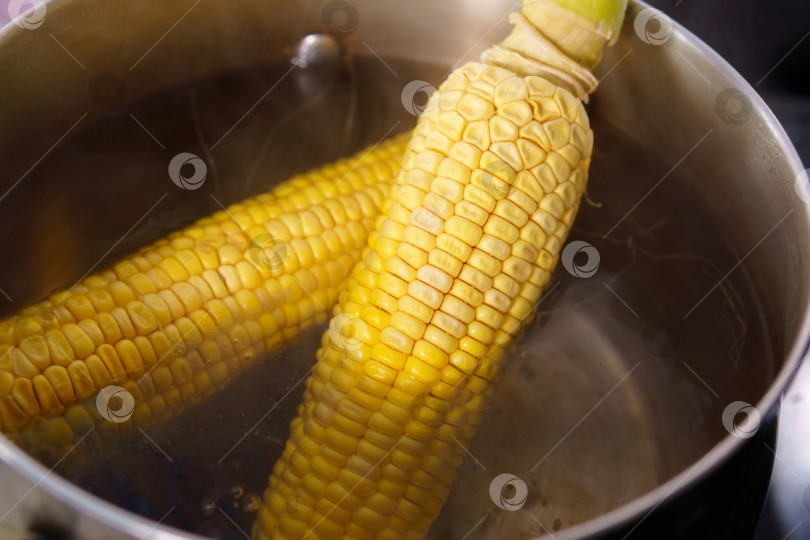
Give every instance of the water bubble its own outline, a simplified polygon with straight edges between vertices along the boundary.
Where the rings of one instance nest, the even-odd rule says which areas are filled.
[[[201,508],[203,515],[208,516],[212,515],[216,511],[218,504],[219,494],[217,490],[213,488],[208,488],[205,492],[204,496],[201,502]]]
[[[343,47],[340,41],[327,34],[311,34],[304,37],[298,44],[296,48],[296,54],[290,61],[295,65],[302,68],[308,67],[311,64],[317,64],[337,59],[341,57],[343,53]]]
[[[248,493],[242,500],[242,510],[245,512],[255,512],[259,510],[262,505],[262,501],[260,496],[254,493]]]

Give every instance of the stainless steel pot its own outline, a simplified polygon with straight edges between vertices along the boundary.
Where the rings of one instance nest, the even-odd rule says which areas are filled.
[[[599,271],[585,279],[574,256],[540,305],[541,316],[515,351],[498,397],[431,537],[527,537],[550,531],[556,537],[675,535],[705,524],[706,520],[767,480],[776,407],[808,344],[810,292],[808,208],[801,163],[780,126],[754,91],[730,66],[686,30],[638,2],[631,6],[620,42],[607,53],[598,73],[603,81],[590,107],[597,140],[589,198],[602,204],[585,206],[572,239],[589,243],[599,256]],[[306,168],[334,159],[413,125],[418,103],[402,90],[414,79],[437,85],[450,67],[473,58],[506,32],[505,15],[517,5],[506,1],[385,2],[363,1],[136,3],[62,0],[5,27],[0,35],[0,150],[4,166],[0,174],[0,252],[5,254],[0,280],[9,312],[166,232]],[[0,436],[0,528],[9,535],[32,527],[85,538],[193,536],[165,524],[216,536],[240,537],[252,517],[239,509],[239,490],[258,492],[279,449],[300,392],[285,393],[305,370],[314,349],[305,339],[298,347],[258,367],[208,401],[134,442],[98,455],[96,465],[78,473],[38,462]],[[171,158],[180,151],[194,152],[208,163],[206,186],[194,192],[175,188],[165,171]],[[512,473],[530,492],[525,504],[513,512],[488,492],[500,473]],[[343,44],[315,40],[317,54],[304,66],[289,63],[305,35],[327,31]],[[755,495],[737,529],[750,525],[762,498]]]

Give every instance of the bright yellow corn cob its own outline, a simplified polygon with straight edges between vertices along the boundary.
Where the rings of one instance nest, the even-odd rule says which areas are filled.
[[[310,325],[325,321],[360,254],[391,184],[407,140],[401,136],[355,156],[282,183],[274,190],[221,211],[148,246],[105,271],[89,277],[68,291],[61,291],[0,324],[0,430],[14,434],[27,447],[66,445],[98,424],[111,433],[152,424],[211,393],[263,353],[272,351]],[[131,422],[104,422],[96,407],[96,394],[109,385],[120,385],[134,397]]]
[[[440,510],[497,376],[503,349],[529,317],[553,269],[576,214],[585,187],[593,140],[586,111],[579,99],[596,85],[587,68],[568,58],[536,29],[543,24],[514,14],[516,29],[504,43],[484,53],[485,63],[469,63],[454,71],[429,101],[404,155],[402,166],[360,263],[355,267],[326,332],[285,450],[274,468],[253,533],[256,539],[421,539]],[[528,18],[536,8],[562,9],[547,2],[526,1],[523,12]],[[567,45],[594,57],[593,39]]]

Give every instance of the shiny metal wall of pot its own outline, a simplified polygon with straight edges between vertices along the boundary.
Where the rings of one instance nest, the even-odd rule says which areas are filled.
[[[407,9],[397,2],[294,2],[237,0],[227,3],[191,3],[187,8],[164,2],[113,3],[96,0],[46,2],[44,18],[20,20],[0,32],[0,72],[3,76],[0,104],[0,155],[5,167],[0,179],[4,246],[13,245],[9,237],[21,230],[31,237],[28,222],[37,203],[24,199],[26,178],[60,142],[95,121],[125,111],[128,105],[163,91],[221,72],[292,57],[302,37],[326,30],[341,37],[348,50],[359,55],[375,54],[417,64],[425,62],[451,67],[472,58],[506,32],[505,14],[516,7],[513,2],[449,0],[438,4],[425,0],[409,2]],[[751,402],[765,415],[772,411],[805,351],[808,338],[810,295],[810,220],[801,164],[786,136],[759,97],[731,67],[687,31],[639,3],[633,3],[619,44],[608,52],[599,73],[604,80],[594,101],[595,120],[628,137],[637,153],[671,164],[690,199],[715,220],[754,282],[768,326],[775,359],[773,382]],[[0,526],[20,530],[44,515],[81,538],[142,537],[165,538],[192,537],[110,505],[46,470],[5,439],[0,437]],[[70,246],[81,239],[47,221],[42,223],[53,241],[47,245],[20,241],[13,263],[0,270],[3,288],[14,292],[15,307],[64,284],[65,275],[80,275],[95,257]],[[640,521],[663,501],[688,494],[697,481],[712,474],[744,445],[745,440],[728,436],[681,473],[645,495],[613,511],[557,534],[560,539],[596,535]],[[630,211],[615,230],[633,226],[634,198],[621,189],[607,204]],[[105,213],[104,227],[124,231],[134,220]],[[223,144],[216,158],[221,163],[239,160],[237,145]],[[383,109],[390,120],[413,121],[407,111],[385,105]],[[347,153],[336,141],[323,149],[323,160]],[[131,178],[122,170],[105,189],[115,191],[117,182],[132,187]],[[387,86],[386,105],[401,100],[397,86]],[[159,192],[146,185],[134,198],[145,201]],[[706,366],[709,379],[722,378],[722,365]],[[670,173],[655,181],[644,180],[653,191]],[[29,274],[18,270],[27,265],[37,268]],[[420,76],[417,67],[402,80]],[[625,163],[630,178],[636,164]],[[753,384],[739,393],[752,394]]]

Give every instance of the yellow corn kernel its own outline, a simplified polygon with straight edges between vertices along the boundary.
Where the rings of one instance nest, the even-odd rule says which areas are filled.
[[[122,338],[122,333],[115,318],[109,313],[105,312],[103,313],[99,313],[93,317],[103,334],[106,343],[113,343]],[[61,333],[59,334],[72,355],[72,349]],[[49,344],[51,348],[52,354],[54,354],[53,345],[50,341]],[[56,332],[51,333],[55,336]]]
[[[406,227],[403,233],[403,240],[406,242],[427,252],[435,247],[436,238],[436,234],[422,228],[411,225]],[[435,231],[439,225],[434,226]]]
[[[390,295],[395,298],[402,298],[408,291],[408,284],[404,281],[388,272],[384,272],[379,276],[380,288],[386,291]]]
[[[124,384],[158,362],[162,362],[141,382],[151,395],[149,402],[139,404],[133,418],[150,423],[202,396],[232,377],[234,371],[255,361],[257,356],[295,336],[303,327],[325,320],[325,313],[336,300],[342,284],[358,258],[393,179],[405,145],[405,138],[381,144],[378,149],[279,185],[274,191],[203,220],[148,247],[117,264],[114,270],[87,277],[71,291],[57,292],[44,302],[23,310],[28,322],[0,321],[0,343],[7,344],[0,361],[0,396],[11,392],[16,381],[40,381],[30,385],[33,393],[44,397],[49,415],[59,410],[52,398],[70,407],[110,384]],[[20,429],[44,413],[20,409],[14,401],[0,406],[2,429]],[[397,304],[397,296],[377,294],[366,314],[382,326]],[[364,384],[369,391],[380,393],[381,380],[393,382],[390,368],[383,364]],[[278,294],[275,288],[279,278],[286,284],[293,283],[298,292],[295,301]],[[260,254],[255,245],[275,245],[275,260]],[[383,358],[395,365],[404,363],[392,348]],[[376,396],[364,392],[355,396],[375,404]],[[374,339],[379,340],[379,331],[371,329]],[[405,294],[408,286],[401,282],[401,293]],[[44,381],[54,386],[49,394]],[[19,395],[25,383],[17,384]]]
[[[115,306],[114,300],[108,291],[102,288],[97,288],[92,290],[88,293],[87,298],[91,301],[96,312],[101,313],[107,312]]]
[[[44,370],[43,374],[50,384],[62,404],[72,404],[75,400],[75,392],[67,370],[61,366],[53,365]]]
[[[404,368],[404,372],[410,374],[414,379],[427,385],[433,384],[440,379],[440,373],[438,369],[434,367],[414,356],[410,356],[406,362]]]
[[[103,388],[113,383],[113,380],[109,372],[104,363],[98,355],[92,355],[85,359],[84,362],[91,377],[96,390]]]
[[[77,324],[82,328],[94,344],[97,347],[105,342],[104,336],[98,324],[92,319],[84,319]]]
[[[437,369],[443,368],[449,360],[448,354],[431,341],[425,339],[421,339],[415,343],[413,351],[413,356],[420,359],[429,365]]]
[[[125,310],[120,307],[116,307],[109,313],[113,316],[122,336],[130,339],[137,335],[131,320]],[[71,338],[63,328],[63,331],[74,350],[78,353],[76,350],[77,343],[73,342],[79,338],[77,337]]]
[[[14,374],[19,377],[25,377],[29,378],[34,376],[40,371],[28,358],[20,349],[12,349],[11,354]]]
[[[130,319],[132,322],[134,327],[139,335],[147,335],[158,328],[158,321],[152,313],[144,303],[136,301],[127,304],[126,309]]]
[[[24,378],[17,378],[9,389],[9,392],[22,411],[29,415],[34,415],[40,413],[40,407],[35,395],[33,385],[30,379]]]
[[[84,359],[95,351],[95,345],[85,331],[79,326],[75,324],[66,324],[61,329],[61,333],[66,339],[76,357]],[[54,335],[53,343],[58,343],[57,339]]]
[[[412,281],[408,287],[408,292],[411,297],[427,306],[431,309],[436,309],[441,304],[443,297],[442,293],[433,287],[421,281]]]
[[[447,233],[442,233],[437,237],[436,242],[437,248],[462,261],[466,260],[472,249],[468,244],[457,238]]]
[[[64,410],[64,406],[61,403],[50,381],[44,375],[40,374],[32,377],[32,384],[42,413],[49,416],[61,414]]]
[[[77,294],[70,297],[65,301],[65,305],[71,312],[74,316],[76,320],[80,320],[92,317],[95,313],[94,307],[86,295]]]
[[[134,342],[128,339],[124,339],[115,344],[115,349],[122,364],[128,375],[139,374],[143,372],[144,366],[140,353]]]
[[[463,242],[469,246],[475,246],[481,237],[483,232],[480,226],[460,216],[453,216],[448,218],[445,224],[445,232]]]
[[[416,340],[422,337],[426,327],[426,323],[406,313],[400,311],[391,315],[390,322],[391,327],[400,332],[411,339]]]
[[[43,370],[51,364],[50,352],[48,348],[46,340],[40,336],[34,335],[25,338],[21,341],[19,347],[23,354],[27,357],[30,362],[36,366],[39,370]]]
[[[288,446],[274,472],[256,533],[260,537],[299,537],[311,532],[321,538],[380,536],[421,537],[440,507],[461,457],[485,404],[504,345],[518,329],[517,317],[530,311],[532,302],[518,293],[534,295],[553,267],[576,210],[590,153],[587,120],[574,96],[537,77],[518,77],[502,68],[472,62],[457,70],[431,99],[402,162],[397,184],[383,203],[384,194],[358,190],[366,177],[347,168],[339,197],[321,206],[332,225],[314,220],[315,212],[296,215],[330,187],[319,180],[313,189],[290,192],[255,214],[242,205],[218,214],[196,233],[178,235],[147,252],[143,257],[180,284],[190,282],[172,262],[183,258],[175,252],[192,249],[201,234],[223,234],[227,240],[219,245],[217,273],[226,290],[221,301],[250,339],[267,340],[264,325],[255,319],[270,310],[283,336],[292,336],[314,311],[311,298],[293,283],[292,275],[320,260],[306,234],[321,235],[330,255],[326,276],[339,276],[328,284],[333,291],[351,271],[350,289],[341,298],[336,313],[358,318],[368,329],[366,338],[354,349],[326,335]],[[210,384],[219,385],[232,376],[232,356],[242,332],[221,333],[209,312],[185,303],[181,285],[172,287],[164,300],[173,316],[165,331],[178,353],[189,350],[177,331],[186,312],[206,337],[193,352],[205,359]],[[248,286],[253,274],[240,275],[235,266],[249,258],[247,231],[258,235],[258,216],[272,217],[264,228],[285,243],[286,254],[277,268],[256,270],[262,278],[273,274],[274,285]],[[339,468],[330,483],[307,481],[317,457]],[[351,270],[356,258],[334,252],[339,246],[359,252],[368,239],[363,263]],[[121,281],[135,274],[145,263],[118,266]],[[74,322],[74,313],[56,308],[54,314],[60,325]],[[170,399],[159,394],[149,399],[158,416]],[[402,488],[386,487],[398,500],[380,492],[382,479],[400,484]],[[368,457],[388,456],[388,463],[376,467]],[[375,204],[382,204],[388,217],[374,218]],[[134,292],[117,287],[116,303]],[[124,339],[130,339],[126,322],[119,322]],[[195,320],[198,310],[211,320]],[[530,245],[517,247],[518,239]]]

